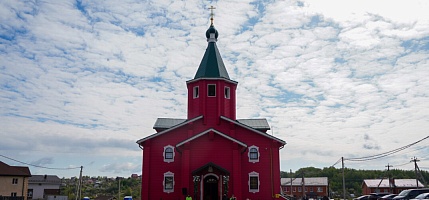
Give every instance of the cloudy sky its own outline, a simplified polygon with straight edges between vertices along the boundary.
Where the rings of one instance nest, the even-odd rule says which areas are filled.
[[[332,166],[342,157],[346,159],[345,166],[350,168],[385,170],[387,163],[398,169],[413,170],[412,156],[418,157],[420,169],[429,170],[429,139],[421,140],[429,136],[429,40],[429,1],[420,0],[397,1],[387,0],[287,0],[279,1],[241,0],[227,1],[129,0],[125,1],[105,0],[46,1],[34,0],[25,1],[1,0],[0,8],[0,160],[10,165],[25,165],[20,162],[42,167],[30,167],[32,174],[55,174],[61,177],[79,176],[79,166],[84,166],[83,174],[91,176],[129,176],[133,173],[141,174],[141,151],[135,141],[154,133],[153,126],[157,117],[186,118],[187,98],[186,81],[193,78],[207,46],[205,35],[210,23],[210,5],[216,6],[214,24],[220,35],[217,44],[231,78],[239,82],[237,92],[237,118],[267,118],[272,127],[271,134],[287,142],[281,153],[281,171],[288,171],[310,166],[321,168]],[[391,155],[368,161],[353,161],[347,159],[378,155],[418,142]]]

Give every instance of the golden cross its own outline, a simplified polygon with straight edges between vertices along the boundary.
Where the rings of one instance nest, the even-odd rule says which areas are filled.
[[[211,25],[213,25],[213,22],[214,18],[213,20],[214,15],[213,10],[216,9],[214,6],[209,7],[211,8],[207,8],[211,10],[211,16],[210,21],[211,19]]]

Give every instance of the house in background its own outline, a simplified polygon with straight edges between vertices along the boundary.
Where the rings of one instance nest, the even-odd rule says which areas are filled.
[[[0,196],[3,196],[3,198],[12,197],[16,200],[27,200],[28,178],[32,176],[28,167],[20,166],[11,166],[5,163],[0,161]]]
[[[296,178],[291,180],[291,178],[281,178],[281,186],[283,194],[290,196],[296,197],[298,199],[302,198],[304,196],[308,198],[318,199],[322,199],[324,196],[329,197],[329,189],[328,178],[326,177],[305,177],[304,179],[300,178]]]
[[[46,199],[48,195],[60,195],[60,187],[62,182],[60,178],[58,176],[54,175],[31,175],[33,176],[29,178],[28,189],[28,199]]]
[[[403,190],[419,188],[423,188],[424,186],[421,182],[415,179],[366,179],[363,181],[362,188],[362,194],[364,195],[372,193],[381,192],[391,193],[398,194]]]

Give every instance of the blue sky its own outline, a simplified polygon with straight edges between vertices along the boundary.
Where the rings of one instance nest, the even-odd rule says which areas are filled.
[[[174,0],[124,1],[24,1],[4,0],[0,5],[0,154],[19,161],[49,168],[72,168],[84,166],[84,175],[117,177],[141,173],[141,151],[135,141],[154,133],[153,125],[157,117],[186,118],[186,81],[193,78],[207,46],[205,31],[209,28],[210,6],[216,6],[214,24],[219,33],[218,46],[231,79],[239,82],[237,93],[237,118],[267,118],[272,128],[271,134],[287,142],[281,153],[281,170],[288,171],[310,166],[321,168],[332,166],[339,158],[354,158],[379,154],[410,144],[428,136],[429,122],[429,1],[356,0],[248,1],[178,1]],[[429,141],[423,141],[395,154],[368,162],[346,162],[345,167],[384,170],[387,163],[399,169],[413,170],[411,158],[415,156],[421,160],[418,164],[423,169],[429,169]],[[79,169],[59,170],[30,167],[32,174],[55,174],[61,177],[79,176]],[[13,165],[23,165],[1,156],[0,161]]]

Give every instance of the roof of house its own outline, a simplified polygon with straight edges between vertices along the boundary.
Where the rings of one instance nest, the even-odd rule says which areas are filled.
[[[328,184],[328,178],[326,177],[305,177],[304,179],[304,185],[313,186],[327,186]],[[300,186],[303,184],[302,182],[302,178],[296,178],[292,179],[292,185],[295,186]],[[281,178],[281,185],[284,186],[291,185],[291,179],[289,178]]]
[[[60,185],[62,182],[60,178],[58,176],[54,175],[32,175],[29,179],[29,184],[36,183],[45,183],[56,184]]]
[[[31,173],[28,167],[20,166],[12,166],[8,165],[5,163],[0,161],[0,176],[17,176],[30,177],[31,175]]]
[[[140,144],[145,141],[163,134],[185,125],[203,118],[203,116],[202,115],[189,120],[178,119],[160,118],[157,119],[157,121],[154,126],[155,129],[159,128],[163,130],[147,137],[141,139],[136,142],[136,143]],[[220,117],[220,118],[229,122],[233,123],[246,129],[252,131],[261,135],[275,140],[279,142],[285,146],[286,142],[263,131],[267,129],[263,129],[260,127],[269,127],[268,122],[264,119],[244,120],[244,122],[250,124],[248,125],[240,122],[240,120],[233,120],[223,116]],[[255,124],[256,128],[249,126]]]
[[[385,187],[389,187],[389,180],[387,179],[366,179],[363,181],[366,186],[370,188]],[[394,179],[394,185],[391,185],[391,186],[408,188],[411,187],[416,187],[416,179]],[[423,185],[419,180],[418,184],[423,187]]]
[[[262,131],[270,130],[270,127],[267,120],[263,118],[261,119],[237,119],[238,122],[245,125],[258,130],[264,130]],[[155,123],[153,127],[155,129],[167,129],[184,122],[186,121],[186,119],[168,118],[158,118]]]

